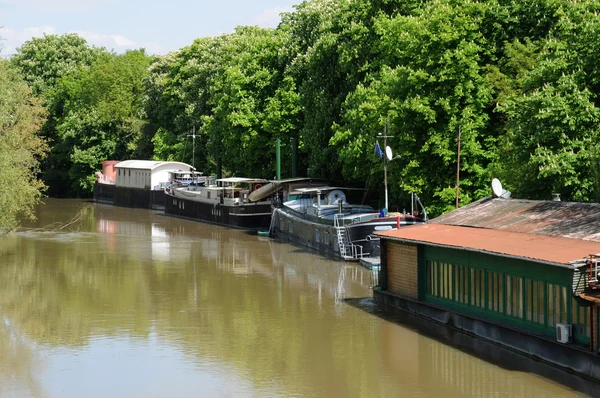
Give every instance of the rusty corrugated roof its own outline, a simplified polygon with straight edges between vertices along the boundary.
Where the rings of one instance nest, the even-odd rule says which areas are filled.
[[[477,228],[439,224],[423,224],[377,233],[380,237],[410,243],[419,243],[506,256],[547,263],[573,268],[568,262],[581,259],[591,254],[600,254],[600,243],[582,240],[551,236],[543,236],[532,234],[512,232],[482,228]]]
[[[493,198],[488,197],[477,201],[430,221],[430,223],[495,229],[497,230],[551,236],[556,236],[600,242],[600,204],[594,203],[584,203],[545,201]]]

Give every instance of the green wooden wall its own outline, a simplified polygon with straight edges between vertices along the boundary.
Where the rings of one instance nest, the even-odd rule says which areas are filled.
[[[536,262],[521,260],[475,252],[422,245],[419,251],[419,297],[424,301],[499,323],[527,330],[533,333],[554,337],[556,333],[556,323],[568,323],[573,325],[573,337],[575,342],[589,345],[589,307],[581,306],[572,296],[572,270]]]

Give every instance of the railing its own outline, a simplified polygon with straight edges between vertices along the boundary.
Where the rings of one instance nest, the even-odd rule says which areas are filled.
[[[345,260],[358,259],[363,257],[363,247],[359,245],[354,245],[350,240],[349,233],[347,229],[344,225],[344,220],[339,217],[340,215],[336,214],[334,217],[334,226],[337,232],[338,244],[341,257],[345,259]]]
[[[99,177],[98,176],[97,182],[103,184],[111,185],[115,185],[116,183],[115,179],[106,178],[103,176]]]

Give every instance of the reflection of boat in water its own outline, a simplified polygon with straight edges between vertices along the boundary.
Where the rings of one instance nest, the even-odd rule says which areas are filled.
[[[295,179],[270,182],[273,187],[279,186],[282,190],[281,201],[276,203],[270,228],[274,233],[306,246],[329,253],[347,260],[359,259],[365,256],[379,256],[379,238],[373,233],[398,228],[402,226],[425,223],[417,214],[388,214],[384,211],[378,212],[370,206],[362,204],[352,204],[348,202],[345,192],[347,189],[328,186],[320,186],[307,179]],[[265,192],[271,192],[275,189],[265,188]],[[250,198],[257,198],[261,195],[255,195]]]
[[[166,197],[165,213],[171,215],[233,227],[248,229],[268,228],[271,218],[271,200],[263,200],[255,202],[248,201],[248,195],[268,182],[266,179],[232,177],[215,180],[209,179],[209,184],[173,184],[165,191]]]

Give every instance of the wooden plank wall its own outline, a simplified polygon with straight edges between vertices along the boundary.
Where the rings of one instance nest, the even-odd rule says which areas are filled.
[[[392,242],[387,242],[387,285],[388,291],[414,299],[418,299],[418,263],[417,246],[403,244]]]

